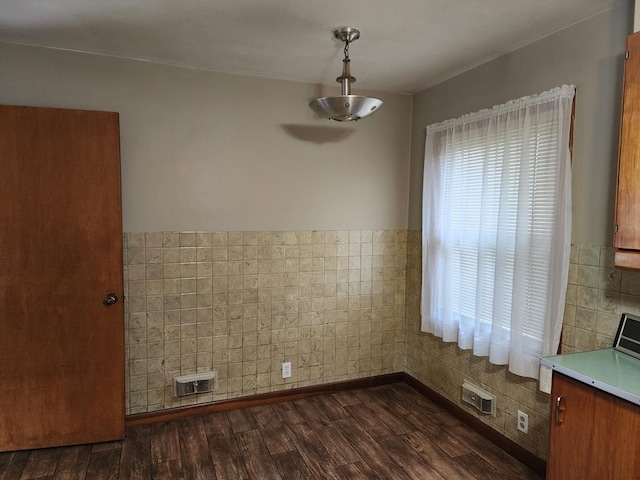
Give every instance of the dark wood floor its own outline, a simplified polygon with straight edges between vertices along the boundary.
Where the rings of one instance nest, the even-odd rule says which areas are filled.
[[[360,479],[512,479],[516,480],[540,478],[527,468],[403,383],[325,395],[288,402],[183,419],[166,423],[129,429],[125,441],[0,454],[0,479],[84,479],[91,480],[114,479]]]

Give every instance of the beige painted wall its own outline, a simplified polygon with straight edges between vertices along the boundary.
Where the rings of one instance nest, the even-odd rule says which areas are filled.
[[[410,210],[409,228],[421,228],[422,167],[424,154],[425,127],[430,124],[503,103],[509,100],[541,92],[563,84],[575,84],[577,88],[573,170],[573,243],[612,244],[619,123],[623,67],[626,36],[632,31],[633,5],[629,2],[554,34],[415,95],[413,108]]]
[[[124,231],[159,231],[204,230],[213,231],[407,228],[411,96],[378,93],[385,103],[379,113],[358,123],[341,124],[319,119],[306,106],[319,92],[317,85],[226,74],[40,48],[0,44],[0,103],[9,104],[107,110],[120,112],[122,152]]]

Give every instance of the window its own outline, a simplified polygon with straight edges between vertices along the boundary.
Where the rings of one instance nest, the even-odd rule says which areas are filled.
[[[509,365],[510,371],[519,375],[539,378],[539,356],[555,353],[559,340],[568,272],[571,215],[569,135],[575,87],[565,86],[542,94],[524,98],[487,110],[427,127],[423,195],[423,263],[422,318],[423,329],[480,356],[488,356],[491,363]]]

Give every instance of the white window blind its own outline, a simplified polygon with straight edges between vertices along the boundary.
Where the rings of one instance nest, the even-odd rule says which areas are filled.
[[[492,363],[510,365],[510,371],[520,375],[538,378],[539,356],[557,349],[567,282],[571,216],[569,135],[574,87],[565,86],[542,94],[521,99],[487,110],[427,127],[425,158],[423,206],[423,280],[422,303],[423,329],[451,342],[456,340],[462,349],[472,349],[475,355],[488,356]]]

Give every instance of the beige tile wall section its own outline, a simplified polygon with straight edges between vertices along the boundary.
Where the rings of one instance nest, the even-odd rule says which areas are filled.
[[[125,234],[125,261],[127,373],[127,413],[136,413],[406,370],[412,375],[542,459],[548,455],[549,396],[540,392],[536,381],[515,376],[498,366],[420,331],[421,240],[419,231],[364,230],[358,231],[246,232],[170,232]],[[611,346],[621,312],[640,313],[640,273],[613,268],[613,247],[598,245],[572,245],[562,344],[563,353]],[[174,399],[171,385],[173,376],[212,370],[219,372],[218,391],[184,399]],[[465,378],[497,396],[497,417],[488,417],[460,402],[460,386]],[[519,409],[529,414],[530,434],[518,433],[515,418]],[[285,381],[280,377],[281,362],[292,361],[293,376]]]
[[[421,235],[420,231],[409,231],[408,238],[407,282],[406,288],[407,308],[405,331],[407,342],[407,371],[506,436],[541,458],[547,458],[549,419],[549,396],[540,392],[536,381],[519,377],[509,373],[505,367],[492,365],[483,358],[475,357],[468,351],[461,350],[454,344],[444,342],[431,335],[420,332]],[[610,347],[613,341],[621,312],[640,313],[640,272],[614,268],[612,246],[590,245],[572,245],[568,286],[564,317],[562,344],[563,353]],[[460,386],[465,378],[496,395],[497,399],[497,417],[489,417],[478,414],[476,410],[460,402]],[[516,417],[518,409],[529,415],[529,435],[517,432]]]
[[[611,347],[621,314],[626,312],[640,315],[640,272],[632,270],[616,269],[614,265],[614,250],[611,246],[585,244],[572,246],[562,342],[562,353],[569,353]]]
[[[127,391],[127,413],[131,414],[316,384],[403,371],[405,366],[404,336],[406,252],[406,231],[384,230],[344,231],[238,232],[166,232],[125,234],[125,280]],[[179,399],[173,397],[172,382],[173,376],[216,370],[219,378],[217,392]],[[293,373],[291,378],[283,380],[280,373],[282,361],[292,361]]]

